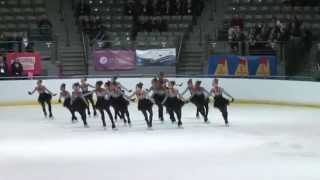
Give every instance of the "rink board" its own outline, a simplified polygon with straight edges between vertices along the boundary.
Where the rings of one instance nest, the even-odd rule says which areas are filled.
[[[320,107],[320,98],[319,94],[320,90],[320,84],[316,82],[294,81],[254,79],[220,79],[220,85],[236,99],[236,103],[255,104],[266,104],[299,106]],[[18,80],[14,81],[0,81],[0,87],[1,91],[0,96],[0,106],[29,105],[37,104],[37,94],[30,96],[26,92],[33,90],[36,84],[36,80]],[[54,79],[50,80],[45,80],[44,85],[50,90],[55,93],[59,93],[59,88],[62,83],[66,83],[68,91],[71,91],[72,84],[79,81],[79,79]],[[137,82],[143,82],[146,88],[150,88],[151,80],[153,78],[124,78],[119,80],[123,85],[129,89],[134,89]],[[212,82],[212,78],[198,78],[193,81],[201,80],[204,88],[210,90]],[[189,78],[170,78],[170,80],[174,80],[178,83],[184,83],[182,87],[179,87],[179,91],[183,91],[187,85],[186,83]],[[97,80],[107,81],[108,79],[95,78],[87,80],[90,84],[94,85]],[[54,102],[56,102],[58,96],[54,97]],[[184,96],[188,98],[188,95]]]

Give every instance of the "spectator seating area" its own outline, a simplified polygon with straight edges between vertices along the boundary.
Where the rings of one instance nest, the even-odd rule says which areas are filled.
[[[275,42],[284,42],[289,40],[293,37],[300,38],[302,39],[307,49],[308,49],[312,40],[320,31],[320,6],[309,6],[309,3],[301,3],[307,5],[303,6],[294,6],[299,3],[292,3],[287,1],[273,0],[233,0],[227,7],[224,17],[224,25],[219,34],[219,40],[230,40],[231,49],[238,51],[237,41],[249,41],[249,51],[251,50],[256,53],[259,53],[264,51],[273,53],[272,50]]]
[[[5,43],[5,41],[15,41],[20,42],[24,40],[32,41],[35,40],[46,40],[50,39],[51,35],[51,30],[48,29],[52,26],[47,17],[46,12],[45,0],[0,0],[0,41],[2,41],[0,44],[0,48],[2,52],[9,51],[21,51],[21,44],[16,46],[14,45],[18,43]],[[49,27],[48,24],[49,21]]]
[[[82,26],[90,35],[92,40],[103,40],[110,41],[109,46],[114,47],[132,47],[133,44],[138,47],[157,47],[161,46],[168,47],[175,45],[178,37],[182,35],[191,27],[193,20],[193,14],[182,13],[182,14],[153,15],[142,13],[132,13],[128,8],[128,4],[126,0],[85,0],[84,4],[78,4],[77,9],[76,16],[78,16],[80,26]],[[99,38],[96,38],[98,34]]]
[[[280,0],[232,0],[232,3],[229,4],[227,11],[224,18],[226,20],[231,20],[235,12],[238,12],[243,18],[245,23],[245,27],[249,28],[255,26],[255,24],[263,22],[272,25],[274,17],[282,22],[292,18],[292,16],[296,16],[299,20],[303,22],[304,26],[311,29],[320,30],[320,6],[291,6],[290,4],[284,3]]]

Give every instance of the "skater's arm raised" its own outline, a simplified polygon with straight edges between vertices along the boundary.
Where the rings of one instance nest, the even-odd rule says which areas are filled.
[[[33,91],[28,91],[28,94],[31,95],[35,93],[37,89],[35,88],[34,87]]]
[[[95,90],[92,91],[84,94],[83,93],[83,97],[85,97],[93,94],[94,92],[95,94]]]
[[[128,96],[129,99],[132,99],[132,97],[136,96],[137,92],[138,91],[134,91],[131,95]]]
[[[46,91],[53,96],[56,96],[57,94],[52,92],[49,90],[44,86],[45,91]]]
[[[233,102],[234,98],[226,91],[222,88],[221,89],[222,93],[226,95],[227,96],[232,99]]]
[[[91,85],[92,84],[87,83],[87,86],[95,89],[95,86]]]
[[[182,96],[186,94],[188,92],[189,88],[188,86],[181,94]]]
[[[119,82],[119,87],[127,92],[131,93],[132,91],[133,90],[129,90],[121,84]]]
[[[164,104],[168,98],[168,97],[169,96],[167,92],[165,95],[165,97],[161,103],[162,104]]]
[[[207,95],[208,96],[212,95],[211,94],[210,92],[205,89],[206,88],[201,87],[201,91]]]

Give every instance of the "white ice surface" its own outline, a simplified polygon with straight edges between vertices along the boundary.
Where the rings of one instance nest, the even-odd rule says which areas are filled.
[[[110,122],[106,131],[101,128],[101,122],[99,118],[90,118],[88,121],[91,128],[87,129],[82,128],[82,123],[71,124],[68,112],[60,106],[54,106],[55,120],[43,119],[39,106],[21,107],[6,107],[0,108],[0,180],[199,180],[313,180],[320,180],[320,109],[256,105],[232,105],[229,109],[231,128],[223,127],[223,121],[219,112],[211,108],[209,117],[211,124],[207,125],[200,119],[195,119],[195,108],[190,104],[183,107],[183,115],[184,129],[177,129],[168,120],[163,124],[159,124],[155,107],[154,131],[147,131],[141,113],[137,111],[135,105],[129,106],[134,127],[128,128],[119,123],[119,130],[115,132],[110,129]]]

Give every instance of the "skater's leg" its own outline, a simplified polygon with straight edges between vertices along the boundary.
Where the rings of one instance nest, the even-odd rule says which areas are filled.
[[[182,116],[181,108],[177,108],[176,110],[175,108],[175,112],[177,116],[178,120],[178,126],[182,126],[181,116]]]
[[[225,107],[220,108],[220,110],[224,119],[226,125],[228,125],[229,124],[228,119],[228,115],[227,106],[223,106]]]
[[[149,123],[147,111],[145,110],[141,110],[142,114],[143,113],[147,126],[149,127]]]
[[[101,118],[103,126],[104,127],[106,127],[105,117],[104,110],[103,109],[99,109],[100,115],[101,113]]]
[[[108,108],[107,106],[106,111],[112,124],[112,127],[113,129],[116,128],[112,113],[111,112],[109,106]]]
[[[209,121],[208,120],[206,115],[205,108],[204,106],[198,106],[197,109],[198,113],[199,111],[200,113],[203,117],[205,122]]]
[[[46,102],[48,106],[49,113],[49,117],[50,117],[54,116],[52,115],[52,111],[51,100],[47,100]]]
[[[70,112],[72,116],[72,122],[78,119],[76,117],[75,114],[75,113],[71,107],[67,107],[67,108]]]
[[[149,127],[152,127],[153,116],[153,112],[152,108],[150,108],[148,109],[149,115]]]
[[[172,123],[176,122],[175,116],[174,115],[174,111],[171,109],[167,109],[170,117],[170,119]]]
[[[208,117],[209,109],[209,100],[206,100],[205,105],[204,103],[205,113],[206,117]]]
[[[157,104],[158,108],[158,113],[160,121],[163,121],[164,120],[163,115],[163,105],[161,104]]]
[[[43,101],[39,102],[42,108],[42,110],[45,116],[47,116],[47,111],[46,110],[45,103],[46,102]]]
[[[95,104],[92,96],[90,96],[89,95],[88,100],[91,104],[94,112],[94,116],[96,116],[97,115],[96,110]]]
[[[125,114],[127,118],[129,125],[131,124],[130,113],[129,115],[128,107],[126,107],[125,112]]]
[[[89,117],[91,114],[90,110],[90,106],[89,102],[88,97],[85,98],[87,105],[88,103],[87,110]]]
[[[88,127],[86,114],[86,110],[84,109],[79,112],[81,116],[83,123],[85,127]]]
[[[196,117],[198,118],[199,117],[199,113],[200,113],[198,108],[197,107]]]

